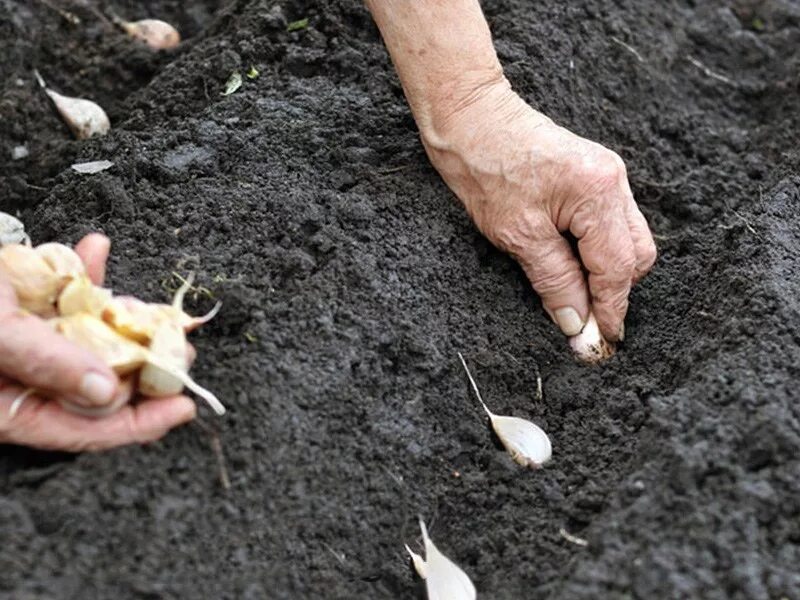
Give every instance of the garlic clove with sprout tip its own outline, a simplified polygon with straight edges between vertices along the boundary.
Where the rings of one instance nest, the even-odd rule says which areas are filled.
[[[426,583],[427,596],[429,600],[475,600],[477,593],[473,583],[465,572],[452,561],[439,551],[429,536],[424,521],[420,518],[419,523],[422,534],[425,551],[425,558],[413,552],[407,545],[405,546],[411,557],[416,571]]]
[[[178,46],[181,40],[179,32],[170,24],[158,19],[146,19],[130,22],[119,19],[115,19],[116,24],[120,27],[131,37],[145,43],[153,50],[161,50],[170,49]]]
[[[590,363],[597,363],[611,357],[615,353],[616,349],[615,345],[604,338],[601,333],[594,314],[590,313],[582,331],[578,334],[569,338],[569,343],[574,352],[583,362]]]
[[[539,468],[552,457],[552,448],[550,440],[546,433],[538,426],[530,421],[516,417],[497,415],[490,410],[483,400],[477,385],[460,351],[458,355],[464,368],[475,393],[484,410],[488,415],[494,430],[503,445],[515,461],[523,467]]]
[[[37,70],[34,70],[34,74],[40,86],[49,97],[63,120],[77,139],[87,139],[91,137],[104,135],[110,130],[110,121],[104,110],[95,102],[85,99],[65,96],[56,92],[48,87]]]

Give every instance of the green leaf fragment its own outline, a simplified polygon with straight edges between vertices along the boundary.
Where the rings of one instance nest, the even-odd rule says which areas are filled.
[[[759,17],[757,16],[753,18],[752,23],[752,28],[756,31],[763,31],[765,28],[765,22]]]
[[[258,70],[253,66],[251,65],[246,75],[247,78],[253,80],[258,78],[260,74]]]
[[[237,91],[241,86],[243,82],[242,75],[237,71],[231,72],[231,74],[226,83],[224,91],[220,93],[224,96],[227,96]]]
[[[287,31],[290,32],[301,30],[307,28],[309,24],[309,18],[304,18],[299,20],[291,22],[287,25]]]

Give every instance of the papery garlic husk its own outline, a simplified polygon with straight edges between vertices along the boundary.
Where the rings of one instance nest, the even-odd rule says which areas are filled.
[[[37,71],[33,71],[40,85],[52,101],[63,120],[77,139],[87,139],[91,137],[104,135],[110,130],[110,121],[104,110],[95,102],[85,99],[65,96],[56,92],[48,87]]]
[[[72,279],[59,295],[57,305],[59,316],[70,316],[81,313],[101,319],[107,305],[112,301],[112,292],[93,284],[86,274]]]
[[[70,341],[98,356],[119,375],[125,375],[136,371],[146,363],[149,355],[147,349],[131,341],[117,333],[98,318],[84,313],[80,313],[69,316],[58,318],[52,321],[55,330]]]
[[[159,358],[162,364],[168,364],[176,370],[183,372],[188,372],[188,344],[184,330],[176,322],[165,320],[158,328],[152,338],[149,348],[151,355]],[[173,374],[154,364],[146,364],[141,371],[139,382],[139,390],[147,396],[162,397],[180,394],[184,387],[183,381]]]
[[[420,518],[420,528],[422,533],[425,550],[425,558],[415,553],[406,545],[405,547],[411,557],[417,572],[426,583],[426,589],[428,600],[475,600],[477,593],[473,583],[463,570],[438,550],[430,538],[424,523]]]
[[[158,50],[170,49],[178,46],[181,40],[179,32],[170,24],[158,19],[145,19],[137,21],[129,22],[118,20],[118,25],[132,37],[147,44],[151,49]]]
[[[11,244],[21,244],[30,245],[30,238],[26,233],[23,223],[15,217],[6,213],[0,212],[0,247]]]
[[[611,357],[615,353],[616,349],[615,345],[604,338],[601,333],[595,317],[591,312],[582,331],[577,335],[569,338],[569,344],[578,357],[583,361],[587,363],[597,363]]]
[[[518,417],[496,415],[491,411],[483,400],[476,383],[461,353],[458,354],[475,393],[484,410],[488,415],[494,431],[505,448],[514,460],[523,467],[538,468],[551,459],[552,453],[552,448],[550,440],[546,433],[538,426],[532,422]]]
[[[0,247],[0,272],[6,277],[16,293],[20,308],[42,317],[49,317],[55,314],[55,304],[59,289],[60,282],[58,277],[47,263],[33,248],[17,244],[11,244]]]
[[[46,243],[38,246],[34,249],[39,256],[48,264],[59,279],[60,292],[71,280],[86,275],[85,265],[79,255],[72,249],[65,245],[58,243]]]

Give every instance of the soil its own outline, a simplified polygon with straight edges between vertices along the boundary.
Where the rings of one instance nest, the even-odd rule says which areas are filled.
[[[101,230],[114,239],[108,282],[117,291],[164,301],[180,275],[195,269],[201,287],[188,304],[196,314],[223,300],[221,317],[195,335],[197,380],[223,398],[230,411],[223,419],[209,414],[152,445],[74,456],[5,447],[0,458],[0,597],[19,599],[82,598],[423,598],[424,593],[402,547],[419,548],[418,514],[424,517],[437,544],[472,577],[482,598],[800,599],[800,165],[800,4],[795,1],[487,0],[483,5],[509,78],[521,95],[560,123],[619,152],[626,160],[635,194],[657,237],[660,257],[653,272],[633,293],[625,345],[613,359],[597,368],[577,364],[515,263],[483,239],[427,161],[394,71],[369,14],[357,0],[207,0],[196,2],[115,0],[102,6],[126,17],[156,16],[179,26],[186,40],[176,51],[153,53],[103,24],[85,0],[0,0],[0,210],[19,213],[35,241],[75,242],[86,232]],[[544,470],[524,471],[497,445],[456,357],[463,352],[488,402],[498,412],[531,418],[550,434],[555,454]],[[93,98],[107,110],[114,128],[106,138],[75,142],[33,81],[34,66],[62,93]],[[229,96],[220,95],[231,72],[252,67],[260,74]],[[73,172],[72,162],[113,160],[113,168],[93,176]],[[223,487],[213,446],[217,431],[231,485]],[[11,161],[12,149],[24,144],[28,157]],[[309,26],[289,32],[286,24],[305,18]],[[73,24],[53,7],[69,11],[81,21]],[[577,545],[560,531],[585,539]]]

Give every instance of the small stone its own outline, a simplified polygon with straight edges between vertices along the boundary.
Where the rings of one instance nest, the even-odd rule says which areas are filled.
[[[25,158],[29,156],[29,152],[28,148],[24,145],[17,145],[12,149],[11,154],[11,159],[17,161],[15,160],[20,160]]]

